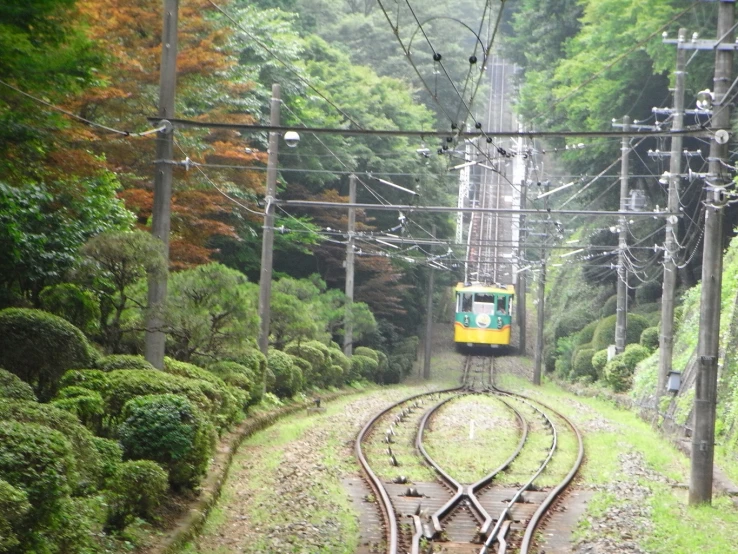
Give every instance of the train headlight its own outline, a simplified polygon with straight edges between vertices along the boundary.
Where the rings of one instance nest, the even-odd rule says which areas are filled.
[[[497,317],[497,328],[500,329],[503,327],[503,321],[501,317]]]
[[[469,317],[470,316],[466,315],[464,317],[463,323],[464,327],[469,327],[470,322]]]

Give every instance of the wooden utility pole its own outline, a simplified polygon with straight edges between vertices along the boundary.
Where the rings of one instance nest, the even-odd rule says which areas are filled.
[[[274,221],[277,175],[279,132],[271,131],[269,137],[266,183],[265,208],[261,262],[260,284],[258,312],[260,319],[259,349],[265,356],[268,352],[270,321],[270,309],[273,260]],[[270,126],[279,126],[280,122],[281,94],[280,84],[273,84],[270,111]]]
[[[354,276],[355,260],[354,245],[355,223],[355,208],[348,208],[348,232],[345,267],[346,272],[345,279],[345,297],[346,295],[343,351],[346,356],[351,357],[353,349],[353,317],[352,312],[354,293]],[[349,204],[356,204],[356,183],[357,179],[356,175],[351,174],[349,178]]]
[[[433,329],[433,302],[434,280],[434,271],[433,267],[429,267],[429,278],[427,295],[426,314],[426,323],[424,347],[424,354],[423,377],[425,380],[429,380],[431,376],[431,370],[430,363],[432,351]],[[436,225],[433,223],[431,232],[432,236],[432,240],[436,240]]]
[[[619,228],[617,297],[615,340],[616,353],[621,353],[625,350],[627,318],[627,272],[625,266],[625,253],[627,246],[627,215],[622,215],[619,219]],[[629,158],[630,148],[629,144],[630,138],[625,135],[622,140],[620,203],[619,212],[627,212],[627,207],[629,188]],[[627,132],[630,128],[630,118],[626,115],[623,119],[623,130]]]
[[[166,339],[162,314],[167,294],[167,271],[169,260],[169,238],[171,222],[172,162],[173,154],[173,128],[168,126],[163,130],[157,133],[154,188],[154,204],[152,214],[152,234],[162,241],[166,264],[164,274],[157,276],[149,276],[148,281],[148,308],[145,339],[145,358],[157,369],[163,369]],[[165,0],[164,4],[160,82],[160,95],[158,117],[163,121],[173,118],[175,100],[178,14],[178,0]]]
[[[695,385],[694,416],[694,428],[692,437],[689,505],[712,503],[712,494],[716,408],[722,271],[722,231],[724,195],[723,187],[730,182],[730,176],[725,174],[724,162],[728,154],[727,136],[718,142],[717,135],[713,134],[710,146],[709,169],[705,207],[705,224],[702,269],[702,281],[698,351],[698,373]],[[710,130],[722,134],[731,129],[730,112],[730,102],[726,101],[726,93],[730,86],[733,62],[735,7],[734,0],[721,0],[719,4],[715,61],[713,104],[713,111]]]
[[[518,271],[517,276],[517,314],[519,333],[519,353],[524,356],[526,352],[526,309],[527,277],[525,272]],[[525,251],[524,247],[526,232],[525,228],[526,224],[526,216],[521,213],[519,221],[520,228],[519,231],[518,270],[519,268],[520,260],[524,258]],[[526,207],[527,181],[524,178],[520,186],[521,194],[520,207],[523,211]]]
[[[658,413],[658,401],[665,390],[667,379],[672,366],[674,310],[677,271],[676,256],[678,252],[678,242],[676,238],[678,229],[678,221],[675,216],[668,216],[666,223],[664,251],[664,264],[661,317],[661,329],[659,343],[659,359],[658,380],[656,394],[656,409]],[[682,28],[678,32],[674,96],[674,105],[672,113],[672,131],[679,131],[683,129],[686,70],[686,50],[682,46],[686,39],[686,30]],[[682,136],[671,136],[670,165],[668,179],[669,184],[667,210],[670,214],[678,212],[679,206],[678,190],[681,179],[681,163],[683,140]]]

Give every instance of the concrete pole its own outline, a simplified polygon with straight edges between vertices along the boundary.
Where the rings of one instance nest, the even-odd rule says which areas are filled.
[[[698,373],[695,385],[694,426],[692,438],[689,505],[712,503],[712,494],[719,341],[719,328],[721,307],[723,194],[721,187],[731,182],[722,164],[728,156],[728,143],[718,144],[713,133],[710,149],[708,189],[706,203],[702,271],[702,282],[698,352]],[[716,48],[713,115],[710,128],[714,131],[731,129],[730,103],[724,101],[731,81],[733,58],[733,48],[723,50]],[[719,5],[717,31],[718,40],[731,46],[734,41],[735,4],[733,0],[722,0]]]
[[[259,350],[266,356],[268,352],[270,321],[270,308],[273,260],[274,222],[275,207],[273,202],[276,197],[277,172],[279,137],[279,132],[269,132],[269,139],[266,182],[265,211],[261,260],[261,268],[258,312],[260,319]],[[273,84],[270,111],[270,126],[279,126],[280,122],[281,94],[280,84]]]
[[[157,134],[156,147],[156,166],[154,184],[154,204],[152,214],[152,234],[162,241],[167,268],[169,261],[169,239],[171,220],[172,164],[173,154],[173,132],[170,128]],[[174,117],[176,80],[177,32],[178,22],[178,0],[165,0],[164,4],[160,82],[160,95],[158,117],[164,120]],[[145,358],[157,369],[163,369],[166,338],[162,313],[166,301],[168,276],[165,270],[164,274],[156,277],[150,276],[148,280],[148,307],[145,340]]]
[[[659,399],[664,392],[671,367],[673,352],[673,334],[675,294],[677,279],[677,269],[675,257],[678,251],[676,236],[678,229],[678,223],[670,216],[666,223],[661,319],[661,330],[659,346],[659,358],[658,381],[656,392],[657,403],[656,408],[657,414],[659,410]],[[672,131],[683,130],[686,71],[686,50],[682,46],[686,39],[686,30],[681,28],[678,34]],[[672,136],[671,143],[667,212],[678,213],[679,205],[678,193],[680,180],[683,140],[682,136]]]
[[[431,376],[431,365],[430,363],[432,351],[433,331],[433,303],[434,281],[434,269],[429,266],[429,279],[427,295],[426,314],[426,323],[424,347],[424,354],[423,377],[425,380],[429,380]],[[436,225],[433,223],[431,233],[434,241],[436,238]]]
[[[354,294],[354,275],[355,263],[354,244],[355,222],[355,208],[348,208],[348,233],[345,268],[346,269],[345,282],[346,310],[345,317],[344,330],[343,351],[346,356],[351,357],[353,349],[353,322],[352,309]],[[356,204],[356,183],[357,179],[356,175],[351,174],[349,178],[349,204]]]
[[[538,280],[537,303],[537,321],[536,348],[534,356],[534,362],[533,385],[540,385],[543,368],[544,336],[545,308],[545,291],[548,250],[544,247],[541,253],[542,264]],[[548,240],[548,235],[550,231],[550,214],[546,223],[546,235],[544,242]],[[550,192],[550,183],[548,180],[545,184],[544,193]],[[549,196],[545,196],[545,208],[548,212],[549,204]]]
[[[626,299],[627,291],[627,274],[625,266],[625,251],[627,247],[627,219],[625,215],[619,217],[619,232],[617,298],[615,340],[616,353],[622,353],[625,348],[626,339],[627,313]],[[626,212],[629,192],[629,156],[630,150],[629,137],[623,137],[621,149],[622,154],[621,163],[620,212]],[[627,132],[630,128],[630,118],[626,115],[623,119],[623,130]]]
[[[519,353],[524,356],[526,352],[526,309],[527,277],[526,272],[517,272],[517,314],[519,333]],[[526,216],[522,213],[519,220],[520,224],[518,258],[523,259],[525,251],[524,246],[526,233],[525,229],[526,223]],[[520,206],[521,210],[526,209],[527,182],[525,178],[521,184],[521,193]]]

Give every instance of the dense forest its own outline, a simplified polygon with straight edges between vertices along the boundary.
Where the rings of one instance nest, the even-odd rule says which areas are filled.
[[[432,259],[464,255],[418,246],[415,239],[453,238],[454,218],[419,211],[358,213],[356,288],[353,310],[355,355],[348,359],[339,348],[347,313],[344,286],[346,210],[277,210],[269,356],[256,350],[258,289],[268,134],[188,128],[176,130],[169,260],[151,234],[156,135],[148,133],[158,106],[162,16],[159,4],[137,0],[30,0],[0,4],[0,363],[0,552],[79,553],[125,549],[126,530],[156,517],[157,508],[168,494],[186,495],[197,489],[218,436],[242,419],[253,406],[362,380],[394,384],[408,374],[415,359]],[[493,52],[518,66],[515,111],[525,129],[563,132],[561,138],[527,144],[532,180],[588,184],[574,195],[555,196],[551,207],[618,210],[616,167],[600,180],[592,179],[618,161],[621,139],[565,137],[567,131],[603,131],[626,115],[644,125],[667,129],[669,119],[651,109],[670,106],[675,50],[661,35],[675,37],[678,28],[712,37],[716,18],[714,4],[676,0],[443,0],[431,3],[360,0],[182,0],[179,7],[176,118],[238,124],[268,123],[272,83],[282,85],[281,122],[292,127],[434,131],[476,128],[487,107],[486,61]],[[618,245],[607,220],[564,219],[559,241],[580,240],[585,251],[549,275],[545,368],[561,378],[590,382],[601,380],[619,392],[633,387],[635,365],[653,353],[660,295],[660,220],[632,224],[631,300],[634,312],[627,342],[642,347],[607,370],[598,352],[609,343],[617,275],[611,266],[615,255],[597,248]],[[349,174],[360,175],[358,202],[454,206],[459,185],[452,153],[461,143],[397,137],[319,135],[304,131],[299,146],[279,150],[278,197],[347,202]],[[679,286],[686,291],[700,279],[703,186],[695,179],[684,181],[681,197]],[[161,314],[168,332],[165,371],[157,372],[142,358],[147,277],[169,271],[169,301]],[[652,209],[666,204],[666,188],[658,182],[669,161],[648,152],[669,150],[663,138],[634,142],[630,173]],[[713,55],[699,52],[689,61],[687,98],[691,108],[697,91],[711,86]],[[693,172],[705,171],[708,148],[704,139],[687,139],[684,149],[698,153],[684,161]],[[464,276],[451,262],[435,281],[439,315],[449,285]],[[393,248],[375,240],[377,232],[390,232],[405,240]],[[731,236],[737,210],[728,206],[724,235]],[[728,399],[723,423],[730,428],[735,416]],[[635,376],[636,388],[647,397],[649,384]],[[686,124],[705,125],[704,116],[694,115]],[[378,177],[418,193],[385,186]]]

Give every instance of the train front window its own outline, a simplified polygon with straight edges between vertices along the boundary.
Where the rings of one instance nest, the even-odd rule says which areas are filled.
[[[473,311],[476,314],[494,314],[495,296],[490,294],[479,294],[478,292],[475,296]]]
[[[499,314],[506,315],[507,313],[507,297],[503,296],[499,296],[497,300],[497,313]]]
[[[457,311],[464,312],[471,312],[473,304],[473,294],[469,293],[463,293],[459,295],[459,306],[457,306]]]

